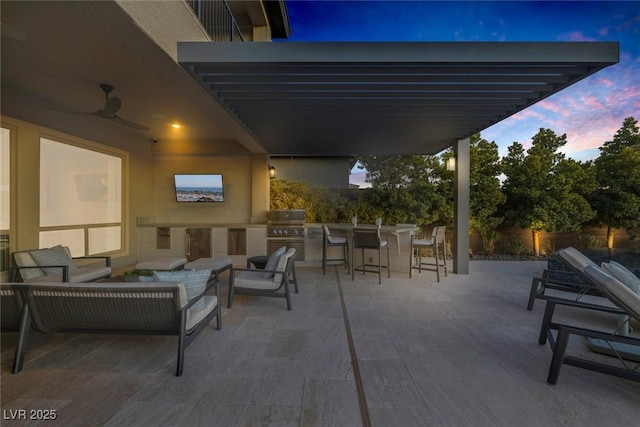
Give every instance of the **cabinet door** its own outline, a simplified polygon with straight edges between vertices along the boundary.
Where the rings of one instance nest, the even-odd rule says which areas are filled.
[[[187,250],[186,257],[189,262],[198,259],[211,257],[211,228],[187,228],[186,233],[186,248]]]

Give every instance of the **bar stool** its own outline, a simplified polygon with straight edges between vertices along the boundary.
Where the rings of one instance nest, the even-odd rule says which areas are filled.
[[[440,280],[440,268],[444,268],[445,277],[447,276],[446,253],[446,239],[445,234],[447,226],[433,227],[431,238],[418,238],[414,235],[411,236],[410,265],[410,279],[412,276],[412,270],[417,269],[419,273],[424,269],[434,271],[431,267],[435,267],[436,274],[438,283]],[[432,249],[435,256],[435,263],[427,262],[422,261],[422,249]],[[442,243],[443,258],[440,264],[439,247]]]
[[[327,225],[322,225],[323,233],[323,259],[322,263],[323,269],[323,274],[326,274],[327,266],[332,265],[345,265],[350,273],[349,252],[348,241],[347,237],[341,236],[332,236]],[[342,247],[342,258],[328,258],[328,253],[331,247]]]
[[[381,284],[381,275],[382,269],[387,269],[389,279],[390,277],[389,245],[387,239],[382,239],[380,233],[380,228],[376,229],[359,229],[355,228],[353,232],[352,265],[352,280],[355,280],[355,271],[362,271],[363,275],[367,272],[377,272],[379,277],[379,284]],[[378,251],[378,264],[369,264],[365,262],[365,257],[364,253],[365,249]],[[355,255],[356,249],[361,249],[362,257],[362,265],[356,267],[355,262]],[[387,260],[387,264],[383,265],[381,262],[382,257],[381,254],[383,250],[386,250]],[[376,267],[376,269],[367,269],[367,267]]]

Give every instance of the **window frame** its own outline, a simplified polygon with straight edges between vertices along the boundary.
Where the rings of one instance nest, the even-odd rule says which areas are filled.
[[[59,144],[63,144],[97,153],[115,157],[120,159],[120,222],[91,223],[91,222],[78,224],[54,226],[44,226],[40,225],[40,212],[38,215],[38,237],[44,232],[74,230],[82,230],[83,236],[83,253],[72,253],[73,256],[110,255],[128,252],[128,242],[127,235],[129,227],[128,222],[128,209],[129,153],[125,151],[106,145],[91,141],[78,139],[54,133],[40,132],[38,142],[38,149],[41,149],[42,140],[45,139]],[[89,250],[90,246],[89,237],[90,229],[113,227],[120,226],[120,248],[110,251],[90,254]],[[39,150],[38,157],[39,161],[38,166],[38,173],[40,173],[41,163],[41,154]],[[39,187],[38,192],[38,197],[40,200],[40,193],[41,189]]]

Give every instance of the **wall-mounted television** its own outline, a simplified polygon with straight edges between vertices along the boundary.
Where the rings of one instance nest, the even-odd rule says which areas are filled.
[[[224,202],[224,193],[223,178],[222,174],[175,174],[174,177],[176,200],[178,202],[198,203],[219,202]]]

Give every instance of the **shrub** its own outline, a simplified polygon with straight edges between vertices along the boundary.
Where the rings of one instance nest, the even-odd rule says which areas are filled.
[[[513,235],[510,237],[509,244],[509,249],[512,255],[519,256],[525,252],[526,248],[524,244],[520,238],[517,236]]]
[[[479,230],[485,252],[490,255],[495,252],[495,248],[496,242],[500,240],[502,236],[494,229],[485,229],[483,228]]]
[[[271,194],[270,205],[270,209],[306,209],[306,222],[347,222],[347,217],[348,203],[347,199],[337,194],[320,187],[312,187],[306,182],[284,180],[275,178],[270,180],[270,190]]]
[[[604,246],[603,241],[596,236],[591,234],[584,234],[580,236],[580,242],[584,250],[591,250],[600,248]]]

